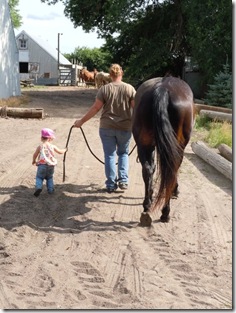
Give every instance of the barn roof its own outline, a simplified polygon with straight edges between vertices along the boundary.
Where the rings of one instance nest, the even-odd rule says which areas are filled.
[[[22,30],[19,34],[17,34],[16,38],[17,40],[19,36],[20,38],[20,35],[24,34],[29,38],[30,38],[43,49],[49,54],[57,61],[58,59],[58,53],[57,49],[52,47],[48,42],[44,40],[39,36],[33,35],[29,35],[26,31]],[[60,64],[65,65],[70,65],[73,64],[60,53]]]

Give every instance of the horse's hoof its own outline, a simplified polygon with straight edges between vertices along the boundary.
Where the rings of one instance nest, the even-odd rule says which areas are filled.
[[[148,215],[150,214],[146,212],[142,212],[140,219],[140,226],[145,227],[150,227],[152,223],[152,219],[150,215]]]
[[[177,199],[179,195],[179,191],[178,190],[174,192],[171,197],[173,199]]]
[[[170,219],[170,217],[168,216],[161,216],[160,221],[163,223],[168,223]]]

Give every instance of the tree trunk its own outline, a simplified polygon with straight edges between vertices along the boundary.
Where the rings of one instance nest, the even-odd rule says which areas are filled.
[[[226,121],[232,123],[232,114],[228,113],[220,112],[205,110],[201,110],[200,112],[200,116],[206,116],[214,120],[221,121]]]
[[[232,150],[228,145],[224,144],[220,144],[218,147],[218,149],[221,155],[226,159],[232,163]]]
[[[0,107],[0,116],[3,117],[7,117],[26,118],[44,118],[44,110],[41,108],[20,108],[8,107],[4,106],[6,107]]]
[[[201,110],[213,111],[227,113],[232,114],[232,109],[221,107],[207,105],[196,103],[195,104],[195,110],[198,115]]]
[[[201,157],[201,158],[212,166],[221,173],[232,181],[232,163],[230,162],[220,155],[214,152],[209,148],[201,141],[196,141],[198,142],[192,142],[191,146],[194,153]]]

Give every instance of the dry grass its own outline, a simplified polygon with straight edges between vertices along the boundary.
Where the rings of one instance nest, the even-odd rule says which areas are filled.
[[[199,115],[197,115],[193,135],[194,133],[194,138],[198,138],[198,140],[202,140],[207,142],[210,146],[215,148],[219,146],[219,145],[223,143],[227,145],[232,148],[232,124],[226,121],[222,122],[214,121],[207,117],[202,117]]]
[[[29,100],[27,96],[23,95],[15,97],[11,97],[7,99],[0,99],[0,108],[3,107],[19,107],[23,106],[29,102]]]

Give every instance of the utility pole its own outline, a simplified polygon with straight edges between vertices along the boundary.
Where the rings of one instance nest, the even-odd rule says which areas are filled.
[[[57,48],[58,52],[58,87],[60,84],[60,35],[63,35],[63,33],[58,33],[58,50]]]

